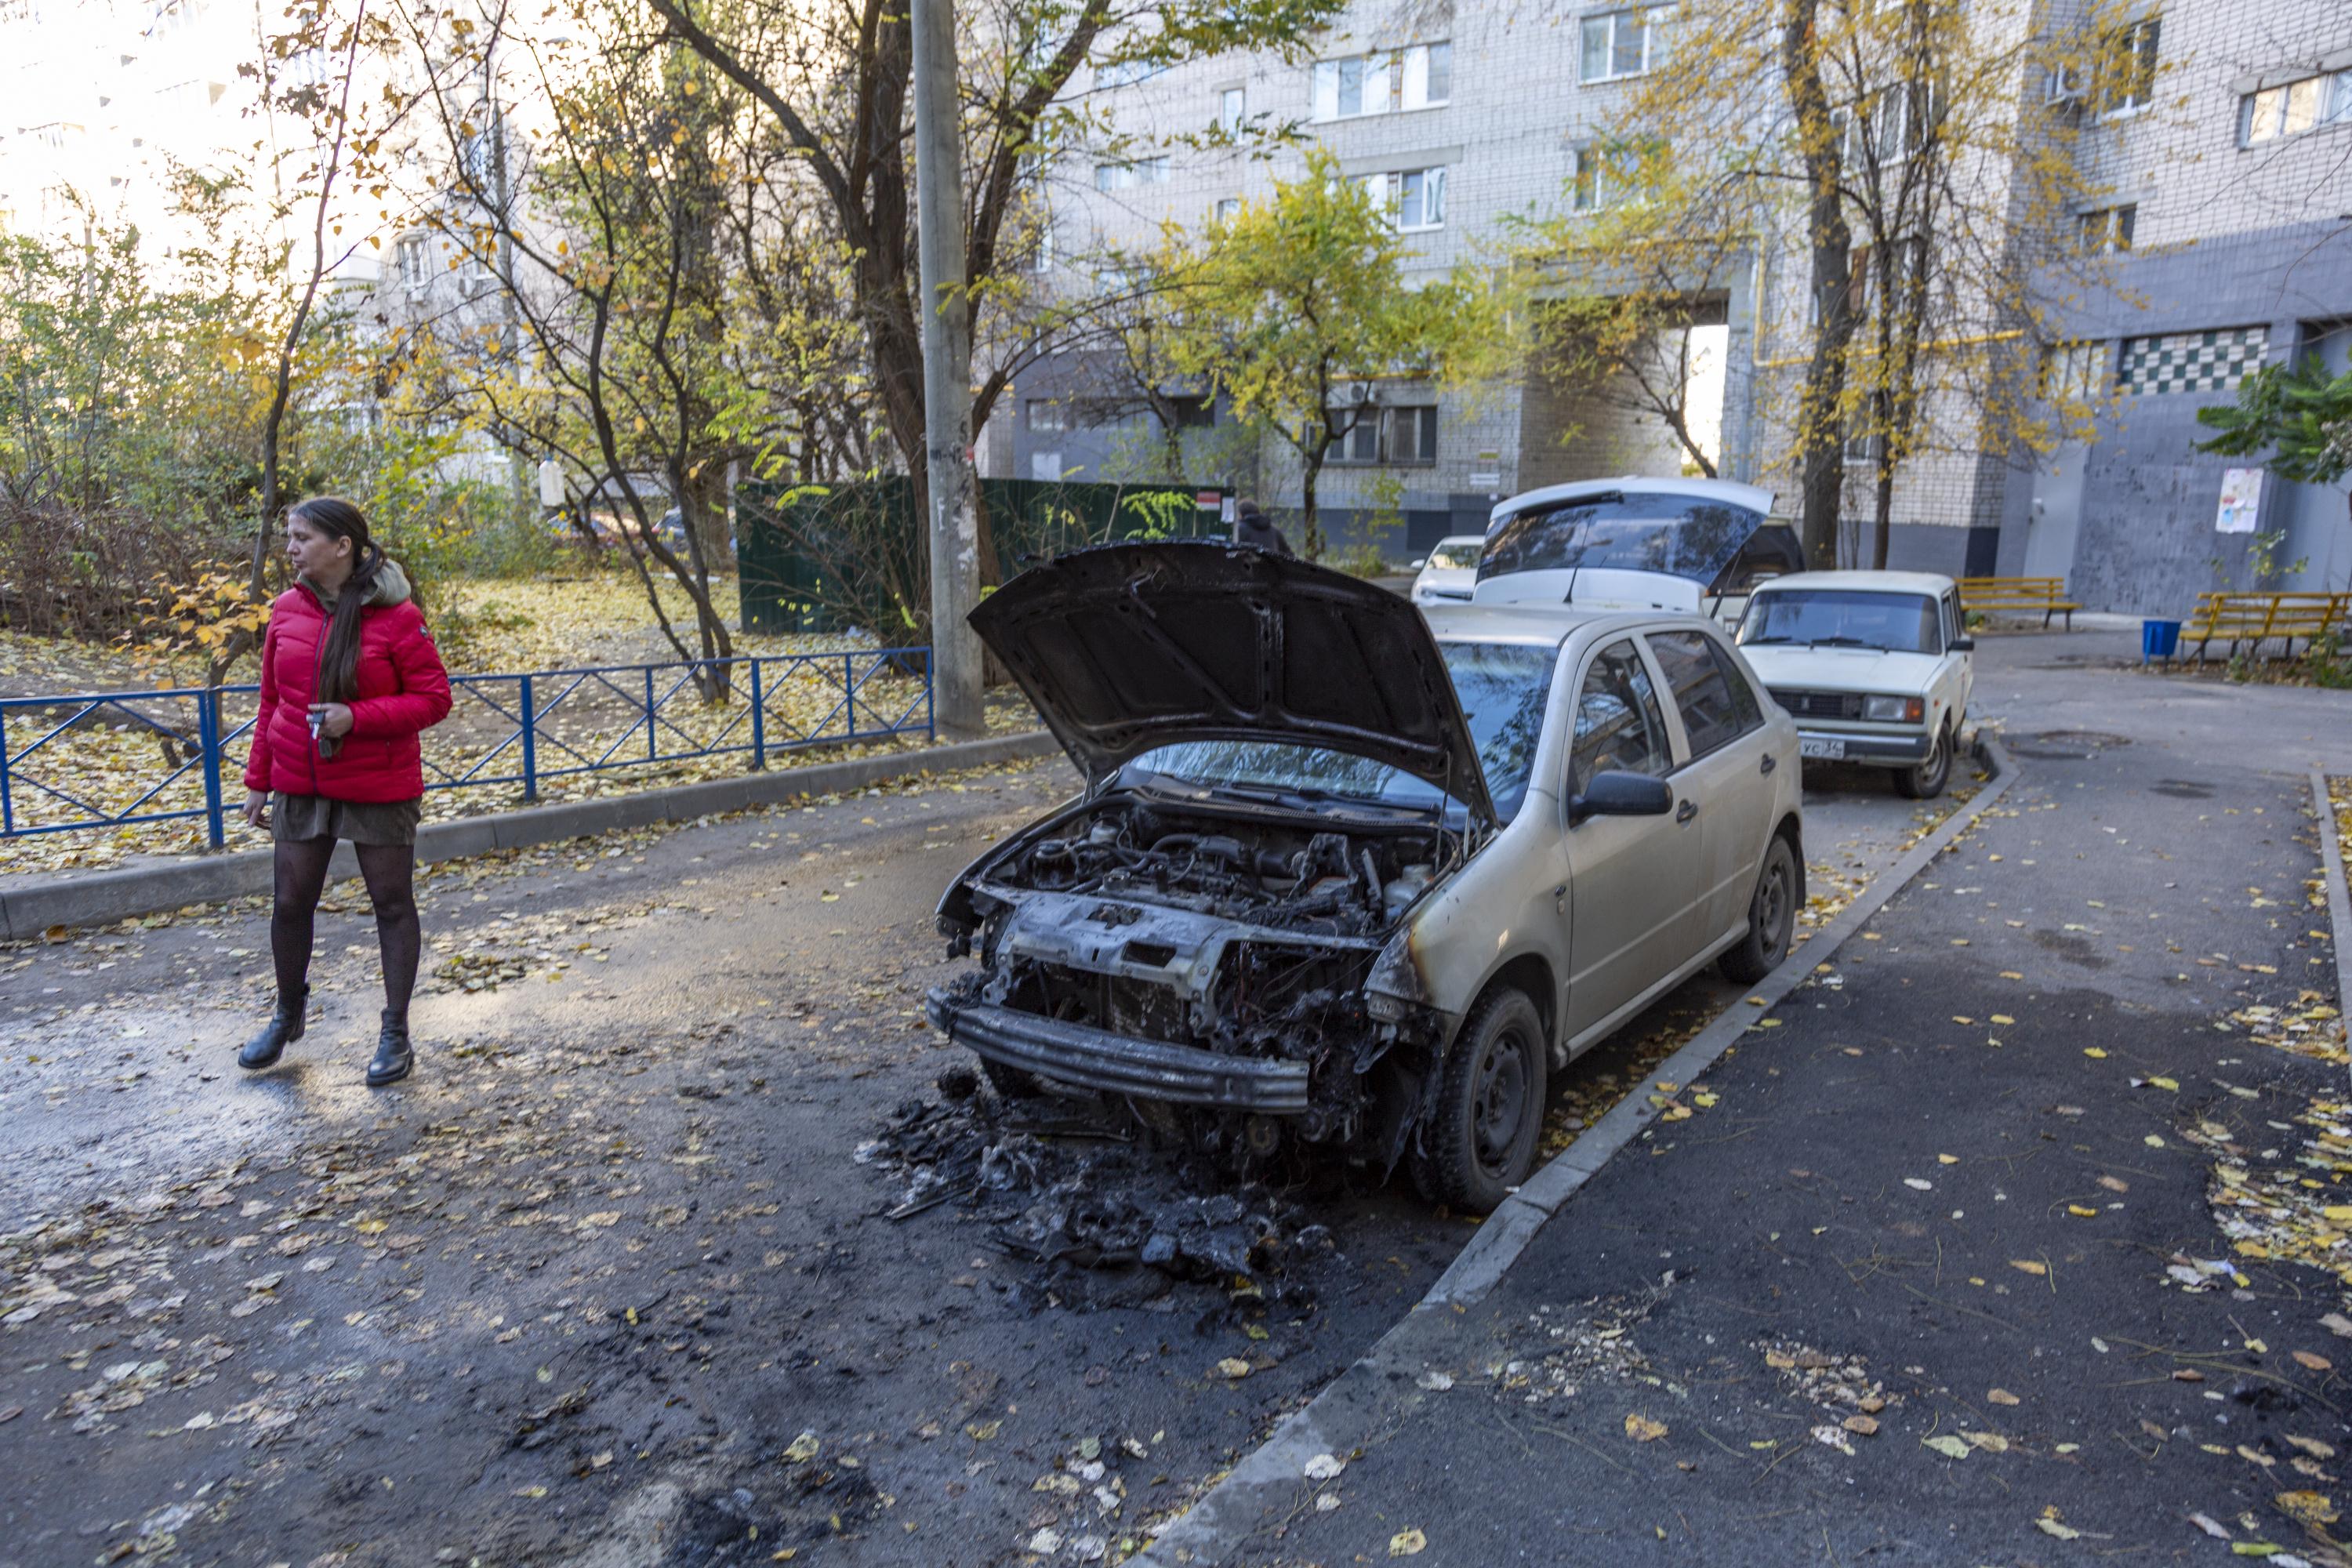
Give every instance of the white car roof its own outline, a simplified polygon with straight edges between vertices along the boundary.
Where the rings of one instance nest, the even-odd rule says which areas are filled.
[[[1580,630],[1590,628],[1601,633],[1664,621],[1704,625],[1703,617],[1680,611],[1629,610],[1618,607],[1588,609],[1537,605],[1484,605],[1461,604],[1426,605],[1423,615],[1439,642],[1478,642],[1558,646]]]
[[[1529,509],[1559,504],[1597,493],[1607,492],[1669,494],[1720,502],[1763,514],[1770,513],[1776,492],[1755,486],[1720,479],[1631,476],[1575,481],[1526,491],[1494,505],[1489,519],[1495,521]]]
[[[1449,536],[1441,539],[1433,549],[1459,545],[1484,545],[1486,537],[1483,534],[1472,535],[1465,534]]]
[[[1832,590],[1908,592],[1937,595],[1956,586],[1953,578],[1940,574],[1914,572],[1862,570],[1832,570],[1785,574],[1757,584],[1754,593],[1760,595],[1793,588]]]

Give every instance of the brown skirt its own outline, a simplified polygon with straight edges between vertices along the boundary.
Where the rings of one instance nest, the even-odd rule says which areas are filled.
[[[281,843],[335,838],[369,846],[414,846],[421,817],[421,798],[392,803],[347,802],[319,796],[275,792],[271,803],[272,841]]]

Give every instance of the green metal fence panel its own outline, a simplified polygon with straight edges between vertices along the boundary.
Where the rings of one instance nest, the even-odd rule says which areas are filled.
[[[842,485],[801,487],[761,480],[737,487],[738,552],[743,628],[751,632],[828,632],[860,626],[888,641],[904,641],[927,628],[928,548],[905,476],[886,475]],[[1075,549],[1124,539],[1223,536],[1222,489],[1185,486],[991,479],[980,480],[979,500],[1000,570],[1008,578],[1028,563]]]

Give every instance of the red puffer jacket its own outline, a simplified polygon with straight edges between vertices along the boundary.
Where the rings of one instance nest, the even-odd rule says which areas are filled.
[[[447,715],[452,702],[447,676],[403,574],[387,562],[362,607],[352,727],[332,759],[320,760],[307,723],[330,620],[313,592],[299,584],[275,601],[263,644],[259,705],[246,775],[247,788],[364,803],[390,803],[418,798],[424,790],[418,734]]]

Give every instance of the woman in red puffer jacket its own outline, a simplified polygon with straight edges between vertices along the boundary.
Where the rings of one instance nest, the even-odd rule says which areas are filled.
[[[421,934],[412,883],[423,786],[419,732],[444,719],[452,705],[448,679],[402,570],[370,541],[364,516],[349,501],[321,497],[299,503],[287,512],[287,554],[298,582],[274,603],[262,648],[259,705],[247,773],[246,821],[271,830],[275,847],[275,893],[271,933],[278,992],[275,1015],[238,1054],[241,1068],[266,1068],[303,1035],[314,917],[338,837],[352,841],[375,913],[386,995],[378,1046],[366,1077],[376,1088],[405,1077],[414,1064],[406,1016],[420,956]]]

